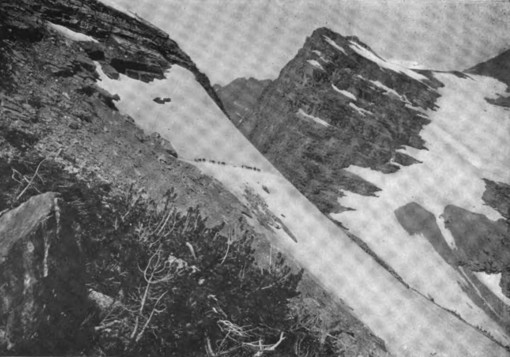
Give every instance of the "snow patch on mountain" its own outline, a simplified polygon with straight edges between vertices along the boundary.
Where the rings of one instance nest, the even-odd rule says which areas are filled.
[[[373,113],[357,106],[353,103],[349,103],[349,106],[354,109],[359,113],[364,116],[367,114],[369,115],[373,115]]]
[[[313,116],[306,113],[303,109],[299,109],[297,115],[305,118],[310,119],[315,122],[326,127],[327,127],[331,126],[324,120],[318,117]]]
[[[316,54],[319,58],[322,61],[326,63],[331,62],[327,59],[326,59],[322,53],[323,52],[321,52],[317,50],[313,50],[312,53]]]
[[[350,92],[345,90],[341,90],[333,84],[332,83],[332,88],[337,92],[355,101],[357,100],[356,96]]]
[[[336,49],[340,51],[344,54],[347,55],[346,51],[330,38],[328,36],[324,36],[325,41]]]
[[[377,87],[384,90],[386,93],[395,95],[397,97],[402,100],[404,100],[404,98],[399,93],[392,89],[386,86],[380,82],[379,81],[367,80],[371,83]],[[366,80],[365,78],[361,77],[361,78]]]
[[[381,67],[388,69],[393,71],[402,73],[412,78],[421,82],[428,78],[412,70],[393,63],[388,62],[379,57],[372,52],[359,45],[359,44],[350,40],[350,48],[363,57],[375,63]]]
[[[320,63],[318,61],[314,60],[307,60],[308,63],[317,68],[324,71],[324,69]]]
[[[406,152],[423,163],[402,168],[393,174],[386,174],[366,168],[351,166],[347,170],[382,188],[375,198],[348,193],[338,201],[342,204],[355,210],[331,215],[335,219],[341,221],[352,233],[360,237],[408,283],[422,293],[431,296],[438,304],[458,313],[471,324],[482,327],[502,341],[509,340],[500,329],[481,309],[476,307],[462,289],[467,283],[463,276],[439,256],[425,237],[418,235],[410,236],[399,223],[394,214],[395,210],[411,202],[416,202],[434,215],[443,235],[451,247],[455,244],[441,217],[446,205],[452,204],[485,215],[492,220],[503,218],[496,210],[484,204],[482,197],[485,187],[483,178],[501,182],[510,182],[510,173],[507,168],[510,161],[510,151],[501,149],[501,145],[510,134],[510,120],[503,108],[489,104],[485,99],[494,97],[506,90],[503,84],[491,78],[475,76],[471,79],[463,79],[451,74],[435,74],[445,86],[439,90],[442,96],[438,99],[436,111],[427,111],[431,123],[425,126],[421,134],[428,151],[405,148]],[[428,270],[428,278],[421,274]]]
[[[501,280],[501,273],[489,274],[482,272],[475,272],[474,275],[486,286],[500,299],[507,304],[510,305],[510,298],[506,297],[503,293],[501,288],[499,284]]]
[[[84,34],[76,32],[64,26],[59,25],[49,22],[47,22],[50,27],[61,34],[65,37],[73,41],[80,42],[93,42],[98,43],[98,41],[92,37]]]

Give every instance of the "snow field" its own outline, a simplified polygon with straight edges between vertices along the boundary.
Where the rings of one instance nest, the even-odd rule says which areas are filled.
[[[498,212],[483,203],[482,198],[485,187],[483,178],[510,183],[510,173],[507,169],[510,162],[510,150],[502,150],[503,137],[510,135],[510,119],[504,108],[491,105],[484,99],[502,92],[505,88],[498,81],[484,77],[476,77],[472,79],[462,79],[450,74],[437,74],[438,79],[446,85],[440,89],[441,96],[437,102],[439,110],[427,112],[432,122],[423,128],[421,135],[428,150],[403,149],[409,154],[423,163],[402,168],[394,174],[385,174],[365,168],[352,166],[347,169],[381,188],[376,197],[367,197],[348,192],[339,200],[341,204],[356,209],[332,215],[368,244],[372,249],[401,275],[405,281],[425,295],[433,297],[436,303],[458,313],[472,325],[481,327],[506,344],[509,340],[502,329],[480,309],[476,306],[462,289],[467,283],[464,277],[439,256],[425,237],[418,235],[410,236],[398,222],[394,213],[396,209],[414,201],[434,215],[445,239],[452,248],[455,244],[452,235],[446,228],[441,216],[446,205],[452,204],[484,215],[493,220],[501,218]],[[494,138],[494,133],[499,133],[500,141]]]

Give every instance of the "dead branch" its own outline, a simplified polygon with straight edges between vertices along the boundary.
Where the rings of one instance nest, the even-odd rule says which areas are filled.
[[[19,200],[32,184],[36,176],[37,178],[38,176],[38,172],[42,164],[46,159],[44,157],[38,165],[34,174],[30,180],[27,185],[22,191],[16,198],[16,201]]]
[[[194,259],[197,260],[197,255],[196,257],[195,251],[192,245],[190,244],[192,243],[186,242],[186,245],[189,249]]]
[[[253,348],[259,350],[255,353],[254,357],[259,357],[263,355],[265,353],[274,351],[285,339],[284,334],[285,333],[281,332],[279,340],[274,344],[270,345],[265,345],[262,343],[262,339],[259,339],[259,342],[243,343],[245,346]]]

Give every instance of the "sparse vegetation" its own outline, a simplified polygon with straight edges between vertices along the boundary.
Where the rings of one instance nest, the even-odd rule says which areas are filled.
[[[65,333],[66,345],[57,338],[51,339],[51,343],[38,345],[36,340],[29,345],[40,354],[89,353],[104,355],[131,355],[202,356],[206,350],[209,356],[261,356],[271,351],[291,351],[296,340],[295,327],[296,321],[289,308],[289,299],[297,296],[296,287],[301,275],[292,273],[280,256],[268,270],[255,267],[251,245],[252,239],[242,228],[222,234],[222,226],[209,227],[197,208],[191,208],[185,213],[178,212],[173,205],[175,194],[170,191],[164,199],[162,207],[158,208],[157,202],[143,199],[141,193],[133,190],[121,197],[110,197],[108,185],[88,185],[64,171],[53,160],[27,156],[21,160],[11,161],[1,160],[0,181],[3,189],[0,204],[0,210],[11,208],[35,194],[50,191],[59,192],[67,206],[66,219],[71,220],[75,236],[79,240],[86,262],[86,285],[90,290],[107,297],[112,302],[104,311],[94,310],[87,304],[89,313],[85,319],[82,314],[68,317],[84,328]],[[61,336],[61,325],[47,326],[44,335]],[[19,351],[26,350],[21,345]]]

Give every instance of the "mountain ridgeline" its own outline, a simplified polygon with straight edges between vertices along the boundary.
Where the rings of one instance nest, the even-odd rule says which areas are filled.
[[[416,162],[406,154],[395,152],[400,146],[405,145],[420,149],[425,145],[419,134],[420,130],[428,121],[420,111],[433,107],[438,94],[433,89],[442,85],[424,70],[422,80],[417,80],[402,73],[382,69],[379,65],[357,53],[352,47],[370,50],[356,38],[349,37],[345,38],[323,27],[315,31],[307,40],[296,56],[283,68],[278,78],[268,85],[249,112],[240,116],[234,111],[230,112],[231,118],[245,135],[303,192],[325,213],[339,210],[337,199],[342,190],[347,189],[363,194],[374,194],[377,188],[342,170],[350,165],[369,167],[386,172],[393,172],[399,168],[394,163],[409,165]],[[225,94],[234,82],[218,92],[228,107],[231,101]],[[313,117],[323,119],[323,125],[309,119]]]

